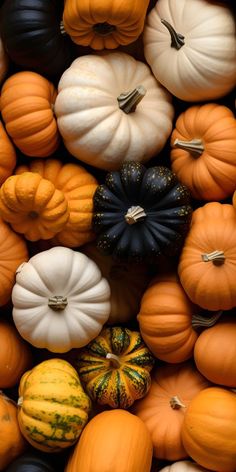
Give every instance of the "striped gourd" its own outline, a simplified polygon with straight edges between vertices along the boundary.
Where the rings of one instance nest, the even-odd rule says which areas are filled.
[[[131,406],[135,400],[142,398],[147,392],[151,383],[150,372],[154,364],[154,358],[144,343],[139,332],[120,327],[110,327],[102,330],[99,336],[92,341],[83,349],[79,353],[76,360],[76,364],[80,378],[89,396],[96,402],[103,405],[107,404],[114,408],[127,408]]]
[[[77,372],[68,362],[62,359],[49,359],[35,366],[32,370],[28,371],[22,376],[19,387],[18,414],[18,421],[22,433],[29,443],[37,449],[47,452],[56,452],[72,445],[77,441],[83,428],[88,420],[88,415],[90,411],[91,401],[82,388]]]

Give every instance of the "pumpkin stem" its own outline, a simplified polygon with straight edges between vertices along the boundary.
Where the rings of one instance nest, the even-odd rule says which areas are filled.
[[[170,405],[172,409],[175,409],[186,408],[186,404],[185,406],[180,400],[178,396],[174,396],[172,397],[171,397],[170,401]]]
[[[62,20],[60,23],[60,32],[62,35],[66,35],[67,34],[65,28],[64,29],[64,24]]]
[[[193,139],[190,141],[185,141],[176,139],[174,142],[173,146],[177,148],[179,148],[189,152],[194,156],[192,157],[198,157],[203,153],[204,149],[204,147],[201,139]]]
[[[212,261],[214,265],[219,266],[223,264],[225,260],[225,256],[223,251],[217,250],[216,250],[212,252],[207,254],[207,253],[201,255],[202,259],[204,262],[208,262]]]
[[[63,296],[57,295],[54,296],[49,298],[48,301],[48,306],[54,310],[56,311],[63,310],[64,310],[68,303],[67,298]]]
[[[18,406],[20,406],[21,407],[23,403],[23,396],[21,396],[18,398],[17,405]]]
[[[102,36],[107,36],[111,34],[112,32],[116,30],[116,26],[114,25],[112,25],[106,22],[102,22],[104,23],[98,23],[94,25],[93,26],[93,30],[98,34]]]
[[[192,324],[193,328],[204,327],[208,328],[209,327],[213,326],[221,316],[223,313],[223,311],[222,310],[215,312],[212,316],[208,317],[205,317],[197,314],[193,315],[192,320]]]
[[[179,33],[176,32],[173,27],[169,22],[164,19],[161,19],[162,24],[167,28],[170,34],[171,38],[171,47],[172,47],[178,50],[185,44],[184,39],[185,39],[183,35]]]
[[[146,93],[146,89],[141,85],[138,85],[134,90],[122,93],[117,97],[118,105],[119,103],[119,108],[123,111],[128,114],[131,112],[134,112],[139,102],[142,100]]]
[[[144,218],[146,215],[146,214],[143,208],[139,206],[133,206],[129,208],[125,216],[125,218],[126,222],[130,225],[137,223],[140,218]]]
[[[28,214],[29,218],[33,219],[37,219],[39,216],[39,214],[35,211],[30,211]]]
[[[111,367],[116,368],[120,368],[121,366],[121,364],[118,356],[112,353],[107,353],[106,358],[107,359],[109,359]]]

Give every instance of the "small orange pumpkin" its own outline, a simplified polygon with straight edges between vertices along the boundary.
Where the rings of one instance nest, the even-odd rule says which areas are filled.
[[[12,174],[16,164],[16,154],[15,149],[9,138],[1,121],[0,122],[0,185]]]

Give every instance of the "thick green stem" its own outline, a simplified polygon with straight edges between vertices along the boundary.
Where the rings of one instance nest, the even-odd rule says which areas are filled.
[[[217,250],[214,251],[210,253],[208,253],[202,254],[202,260],[205,262],[212,262],[214,265],[219,266],[225,263],[225,256],[223,251]]]
[[[146,93],[146,89],[141,85],[137,86],[134,90],[123,93],[122,93],[117,97],[118,105],[119,103],[119,108],[127,114],[134,112],[139,102],[142,100]]]
[[[189,152],[194,156],[192,157],[199,157],[204,151],[204,147],[201,139],[194,139],[190,141],[185,141],[176,139],[174,142],[173,147],[177,148],[182,149]]]
[[[210,317],[202,316],[197,314],[193,315],[192,320],[192,324],[193,328],[203,327],[208,328],[212,326],[216,323],[223,313],[223,311],[221,310],[214,313]]]
[[[164,19],[161,19],[162,24],[167,28],[170,34],[171,38],[171,47],[172,47],[178,50],[185,44],[184,39],[185,39],[183,35],[179,33],[176,32],[173,27],[169,22]]]
[[[57,295],[59,296],[54,296],[49,298],[48,301],[48,306],[52,309],[56,311],[64,310],[66,307],[68,303],[67,298],[63,296]]]
[[[136,223],[141,219],[147,216],[143,208],[139,206],[133,206],[129,208],[125,216],[125,219],[128,224],[131,225]]]

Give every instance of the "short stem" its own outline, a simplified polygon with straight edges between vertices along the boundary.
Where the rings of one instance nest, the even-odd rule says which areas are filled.
[[[204,151],[204,147],[201,139],[194,139],[190,141],[185,141],[176,139],[174,142],[173,147],[182,149],[189,152],[194,156],[192,157],[199,157]]]
[[[201,255],[203,261],[206,262],[211,262],[215,265],[218,266],[222,265],[225,261],[225,257],[224,252],[219,250],[216,250],[210,253],[206,253]]]
[[[110,362],[111,367],[116,368],[120,368],[121,364],[118,356],[112,353],[107,353],[106,357]]]
[[[65,28],[64,29],[64,24],[62,20],[60,23],[60,31],[62,35],[66,35],[67,34]]]
[[[139,219],[146,217],[146,214],[143,208],[139,206],[133,206],[129,208],[125,216],[125,218],[126,222],[130,225],[137,223]]]
[[[48,306],[52,309],[56,311],[63,310],[65,309],[68,303],[67,298],[63,296],[57,295],[54,296],[49,298],[48,301]]]
[[[134,112],[139,102],[142,100],[146,93],[146,89],[141,85],[137,86],[134,90],[122,93],[117,97],[119,108],[123,111],[128,114],[131,112]]]
[[[222,310],[215,312],[212,316],[208,317],[205,317],[197,314],[193,315],[192,320],[192,328],[205,327],[207,328],[213,326],[221,316],[223,313],[223,311]]]
[[[112,25],[106,22],[102,22],[104,23],[98,23],[93,25],[93,30],[99,35],[103,36],[107,36],[114,32],[116,30],[116,26],[114,25]]]
[[[167,28],[170,34],[171,38],[171,47],[172,47],[178,50],[185,44],[184,40],[184,36],[181,34],[176,32],[173,27],[170,23],[163,19],[161,19],[162,24]]]
[[[18,398],[17,405],[18,406],[22,406],[23,402],[23,396],[21,396]]]
[[[186,405],[181,402],[178,396],[175,396],[171,397],[170,401],[170,405],[172,409],[175,409],[186,408]]]

